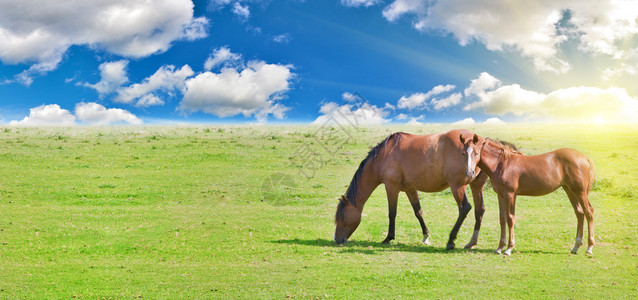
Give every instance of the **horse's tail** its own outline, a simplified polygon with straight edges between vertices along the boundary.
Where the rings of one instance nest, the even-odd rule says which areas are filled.
[[[593,160],[592,160],[589,158],[587,158],[589,165],[589,180],[587,189],[587,193],[589,193],[592,187],[595,180],[595,172]]]

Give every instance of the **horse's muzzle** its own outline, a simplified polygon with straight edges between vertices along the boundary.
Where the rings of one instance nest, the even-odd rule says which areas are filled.
[[[466,174],[467,177],[472,178],[475,176],[475,171],[471,170],[472,171],[467,171]]]
[[[335,236],[334,240],[336,244],[343,244],[347,242],[347,238],[343,238],[337,239]]]

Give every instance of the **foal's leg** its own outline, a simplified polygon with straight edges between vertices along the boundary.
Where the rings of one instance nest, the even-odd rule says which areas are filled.
[[[420,204],[417,191],[413,190],[414,191],[406,191],[406,195],[407,195],[414,211],[416,217],[420,223],[423,234],[423,244],[430,245],[431,243],[429,239],[429,232],[423,218],[423,213]]]
[[[479,175],[470,185],[472,192],[474,206],[475,212],[475,225],[473,234],[470,241],[464,248],[469,249],[473,248],[477,243],[483,215],[485,211],[485,208],[483,198],[483,188],[485,184],[488,177],[485,172],[481,172]]]
[[[499,192],[498,196],[499,208],[500,234],[499,245],[494,253],[501,254],[502,250],[506,245],[506,237],[507,215],[508,211],[507,206],[507,201],[505,196],[503,196]]]
[[[571,251],[572,254],[576,254],[579,248],[582,244],[583,232],[584,214],[583,209],[579,202],[579,198],[572,190],[565,186],[564,188],[572,205],[577,218],[577,233],[575,241],[574,246]]]
[[[388,206],[389,210],[388,214],[389,220],[389,225],[388,234],[382,243],[387,244],[392,240],[394,240],[395,236],[395,221],[397,210],[397,205],[399,189],[398,185],[385,183],[385,187],[386,191],[388,200]]]
[[[507,222],[509,230],[509,235],[508,248],[504,251],[503,255],[511,255],[511,252],[515,245],[514,230],[515,214],[515,210],[516,194],[511,194],[507,197],[508,211],[507,218]]]
[[[581,206],[583,207],[584,213],[588,223],[588,248],[586,254],[593,255],[594,238],[593,219],[594,209],[589,201],[587,193],[583,192],[581,196]]]
[[[459,210],[459,214],[456,222],[450,234],[446,250],[452,250],[455,246],[454,241],[462,224],[468,213],[472,207],[468,201],[466,195],[466,186],[464,185],[460,187],[456,187],[450,186],[452,193],[457,204]]]

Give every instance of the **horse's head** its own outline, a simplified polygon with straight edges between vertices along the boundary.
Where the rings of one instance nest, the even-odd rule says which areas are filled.
[[[462,153],[466,161],[466,176],[471,178],[475,176],[476,172],[477,165],[480,160],[482,146],[485,142],[485,140],[474,133],[473,138],[465,139],[461,133],[460,140],[463,145],[463,151]]]
[[[335,219],[336,227],[334,237],[335,243],[340,244],[345,243],[351,235],[356,229],[360,223],[361,219],[361,212],[352,204],[348,200],[345,196],[342,196],[338,205],[336,214]]]

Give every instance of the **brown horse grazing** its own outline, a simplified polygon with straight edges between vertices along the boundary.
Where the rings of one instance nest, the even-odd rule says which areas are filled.
[[[520,152],[511,144],[488,139],[484,139],[469,146],[479,153],[480,157],[477,166],[490,177],[493,188],[498,196],[499,204],[501,233],[499,246],[495,252],[500,254],[505,244],[505,225],[509,226],[509,233],[508,248],[504,251],[504,255],[510,255],[515,243],[514,236],[515,203],[517,195],[538,196],[550,193],[562,187],[567,194],[577,217],[578,223],[576,239],[571,253],[576,254],[578,249],[582,244],[584,216],[588,220],[588,246],[587,253],[593,255],[594,236],[593,229],[593,216],[594,210],[589,200],[588,195],[594,180],[594,166],[592,160],[575,150],[563,148],[548,153],[532,156],[526,156]],[[470,166],[471,170],[475,166]]]
[[[342,196],[338,205],[335,219],[336,227],[334,238],[336,243],[345,243],[359,225],[363,208],[370,195],[382,182],[385,186],[389,209],[389,227],[388,234],[383,243],[388,243],[395,238],[395,223],[398,195],[403,190],[407,195],[422,229],[424,243],[429,244],[429,232],[424,221],[417,191],[430,192],[438,192],[450,187],[460,213],[448,240],[447,249],[453,249],[458,231],[471,207],[466,196],[466,185],[470,184],[475,206],[475,229],[471,241],[465,247],[470,248],[476,245],[482,218],[485,208],[483,204],[482,189],[488,177],[475,168],[470,169],[466,167],[471,164],[475,165],[479,155],[470,155],[465,151],[472,140],[478,142],[479,137],[469,130],[453,130],[446,133],[427,135],[414,135],[400,132],[392,134],[372,149],[356,171],[345,196]]]

